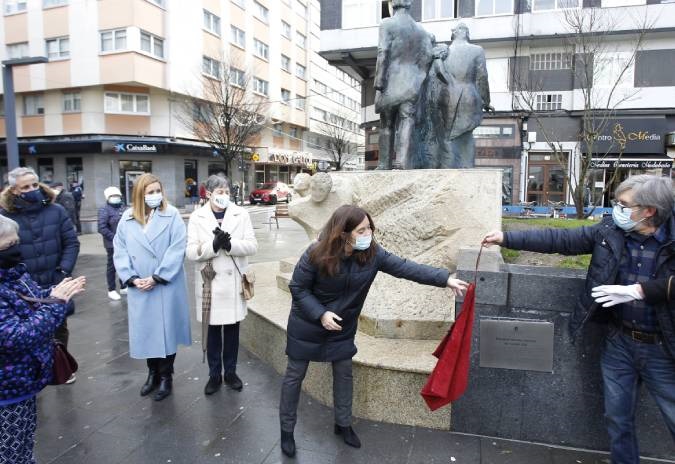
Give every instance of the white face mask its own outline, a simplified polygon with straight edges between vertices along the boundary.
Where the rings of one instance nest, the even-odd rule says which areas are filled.
[[[146,205],[151,208],[157,208],[161,204],[163,197],[162,193],[156,193],[152,194],[146,194],[144,198],[145,200]]]
[[[226,209],[229,205],[230,203],[230,199],[229,195],[212,195],[211,200],[215,206],[222,209]]]
[[[365,236],[360,236],[355,238],[355,242],[352,247],[356,250],[362,251],[366,250],[370,247],[372,240],[372,235],[369,235]]]

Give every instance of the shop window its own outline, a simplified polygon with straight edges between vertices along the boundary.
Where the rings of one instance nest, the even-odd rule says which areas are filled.
[[[45,183],[50,184],[54,181],[54,175],[53,158],[38,158],[38,171],[37,173],[40,181]]]
[[[76,157],[72,158],[66,158],[66,180],[69,185],[75,182],[81,185],[83,184],[83,163],[81,157]]]

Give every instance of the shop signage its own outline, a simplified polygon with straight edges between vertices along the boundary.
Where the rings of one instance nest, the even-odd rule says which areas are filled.
[[[609,122],[602,133],[598,135],[595,141],[593,149],[594,153],[647,153],[660,154],[664,153],[664,149],[665,135],[668,130],[667,122],[665,118],[642,118],[638,119],[615,119]]]
[[[646,169],[653,169],[664,168],[668,169],[672,167],[672,159],[647,160],[607,159],[592,159],[590,163],[590,168],[592,169],[623,168]]]
[[[120,143],[118,143],[113,146],[113,150],[118,153],[157,153],[157,146],[154,144]]]
[[[290,165],[302,165],[309,166],[312,162],[312,158],[307,154],[299,152],[284,153],[278,152],[270,152],[268,158],[270,162],[285,164]]]

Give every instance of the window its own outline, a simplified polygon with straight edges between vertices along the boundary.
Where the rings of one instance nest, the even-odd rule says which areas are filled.
[[[16,59],[25,57],[29,56],[29,51],[28,42],[24,42],[20,43],[12,44],[7,45],[7,55],[9,59]]]
[[[323,121],[326,121],[328,116],[326,111],[322,109],[315,107],[314,106],[312,112],[312,116],[315,120],[316,119]]]
[[[296,96],[295,105],[296,108],[304,111],[306,106],[306,98],[303,96]]]
[[[306,68],[305,66],[298,64],[296,64],[296,76],[301,78],[303,79],[305,78]]]
[[[244,31],[234,26],[231,26],[231,43],[232,43],[242,48],[245,48],[246,39]]]
[[[282,20],[281,23],[281,31],[283,36],[289,39],[291,38],[291,25],[288,23]]]
[[[562,109],[562,94],[537,94],[536,97],[536,111],[547,111],[558,110]]]
[[[381,2],[370,0],[342,0],[342,29],[348,29],[373,26],[379,24],[382,12]]]
[[[26,11],[27,5],[27,0],[4,0],[4,14],[11,14]]]
[[[307,16],[307,6],[302,3],[298,0],[296,0],[296,12],[304,18],[308,17]]]
[[[268,9],[261,4],[254,0],[254,4],[255,14],[262,22],[267,23],[268,23],[269,17],[269,13]]]
[[[132,114],[150,114],[149,100],[149,96],[145,94],[135,94],[111,92],[105,92],[104,103],[105,113]]]
[[[530,60],[530,70],[550,70],[571,69],[572,63],[572,55],[568,53],[556,52],[551,53],[540,53],[531,55]]]
[[[301,33],[296,31],[296,39],[297,45],[303,48],[307,47],[306,46],[306,37],[305,35]]]
[[[127,46],[126,43],[127,34],[126,29],[119,29],[117,30],[103,31],[100,33],[101,45],[101,51],[104,52],[110,51],[125,50]]]
[[[317,80],[314,80],[314,86],[317,93],[320,94],[325,95],[327,92],[327,86],[323,83]]]
[[[245,0],[232,0],[232,4],[233,3],[238,6],[242,8],[245,8]]]
[[[291,97],[291,93],[289,90],[281,88],[281,99],[282,103],[288,104],[288,101],[289,103]]]
[[[217,35],[221,35],[220,21],[220,17],[217,16],[205,9],[203,9],[203,27],[207,30]]]
[[[281,68],[286,71],[290,73],[290,70],[291,62],[290,58],[282,54],[281,57]]]
[[[217,79],[221,79],[221,72],[220,63],[216,60],[206,56],[203,56],[202,72],[207,75],[213,77]]]
[[[229,73],[229,83],[241,87],[246,87],[246,77],[245,72],[236,68],[230,68]]]
[[[595,57],[593,68],[594,73],[593,86],[599,88],[611,88],[615,86],[618,88],[629,88],[633,87],[634,77],[634,63],[631,63],[631,58],[630,54],[618,52],[614,57],[610,53]]]
[[[257,56],[263,59],[268,60],[269,56],[269,49],[268,45],[261,41],[257,39],[254,39],[254,46],[255,52]]]
[[[454,3],[453,0],[423,0],[423,10],[422,14],[423,20],[432,20],[444,18],[453,18]]]
[[[253,80],[254,87],[254,91],[263,95],[268,96],[268,91],[269,83],[266,81],[255,77]]]
[[[33,95],[25,95],[23,98],[23,115],[26,116],[43,115],[44,111],[43,96],[40,94],[35,94]]]
[[[63,112],[81,112],[81,97],[79,92],[71,92],[63,94]]]
[[[560,9],[579,8],[579,0],[534,0],[532,6],[532,11],[540,11]]]
[[[477,0],[476,9],[476,16],[486,16],[506,14],[513,14],[513,4],[512,0]]]
[[[46,53],[49,59],[68,58],[69,56],[69,37],[60,37],[62,38],[46,39]]]
[[[143,31],[141,31],[141,50],[154,56],[160,58],[164,58],[163,52],[164,48],[163,45],[164,40],[158,37]]]
[[[165,7],[165,0],[147,0],[163,8]]]
[[[44,8],[51,7],[59,6],[68,4],[68,0],[43,0],[43,6]]]

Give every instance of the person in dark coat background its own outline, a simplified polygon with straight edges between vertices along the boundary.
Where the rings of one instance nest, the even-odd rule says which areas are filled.
[[[66,302],[75,295],[84,290],[85,278],[65,279],[53,288],[43,289],[27,274],[25,266],[21,262],[18,223],[0,215],[0,463],[26,464],[34,463],[33,450],[37,416],[36,410],[37,406],[36,395],[52,380],[53,346],[54,333],[65,317]],[[41,299],[52,298],[42,303],[28,303],[21,296]]]
[[[19,223],[20,248],[22,260],[31,276],[41,287],[46,288],[58,284],[66,277],[70,277],[75,266],[80,246],[74,227],[66,210],[61,206],[54,203],[54,192],[47,186],[39,183],[39,178],[32,168],[18,167],[8,173],[9,186],[0,194],[0,213]],[[56,332],[56,338],[67,346],[69,334],[66,319]],[[74,312],[74,305],[71,300],[66,311],[67,316]]]
[[[108,297],[114,301],[120,300],[120,294],[126,294],[127,291],[125,283],[120,281],[120,293],[116,291],[116,272],[113,259],[114,252],[113,241],[120,219],[127,207],[123,205],[121,192],[117,187],[111,186],[103,191],[106,201],[105,206],[101,207],[98,212],[98,231],[103,237],[103,243],[106,250],[107,258],[106,276],[108,289]]]
[[[54,202],[61,205],[68,213],[74,227],[77,222],[77,216],[75,199],[71,193],[64,190],[63,183],[59,182],[51,184],[52,190],[56,193],[56,197]]]
[[[467,287],[468,283],[450,277],[450,271],[412,262],[393,255],[377,244],[373,239],[374,223],[367,211],[355,206],[345,205],[336,210],[323,228],[318,241],[305,252],[296,266],[289,286],[292,296],[292,305],[287,328],[287,344],[288,366],[283,381],[280,405],[281,447],[284,454],[291,457],[295,455],[296,448],[293,433],[297,418],[297,409],[302,383],[310,361],[332,363],[335,422],[334,431],[342,436],[346,444],[358,448],[362,445],[351,425],[352,387],[352,357],[358,352],[354,342],[359,316],[370,287],[379,271],[427,285],[451,288],[456,295],[461,295]]]
[[[603,382],[605,415],[607,422],[612,464],[638,464],[640,460],[635,421],[638,394],[641,383],[646,386],[661,411],[670,432],[675,440],[675,307],[668,296],[667,279],[675,273],[675,219],[673,212],[674,201],[671,178],[649,175],[636,175],[628,178],[617,187],[612,215],[596,225],[569,229],[550,229],[506,232],[494,231],[487,234],[483,241],[486,246],[497,244],[512,249],[571,255],[592,253],[585,289],[574,306],[570,321],[570,333],[573,338],[590,319],[609,325],[600,360]]]
[[[81,204],[84,197],[83,188],[80,183],[75,181],[71,183],[70,192],[73,197],[75,201],[75,226],[78,234],[81,233],[81,223],[80,218]]]

